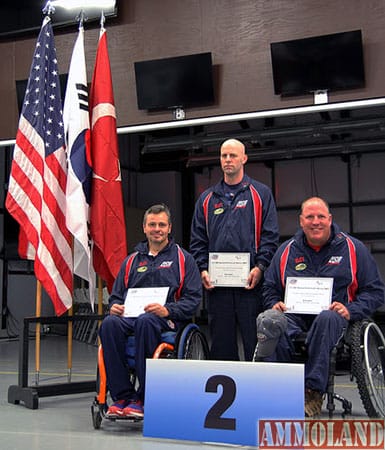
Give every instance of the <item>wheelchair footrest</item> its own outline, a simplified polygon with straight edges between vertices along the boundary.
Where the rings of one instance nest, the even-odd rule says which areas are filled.
[[[104,418],[105,419],[112,421],[118,421],[122,420],[132,422],[139,422],[143,421],[143,417],[128,416],[110,415],[105,415]]]
[[[95,429],[100,429],[103,419],[108,420],[113,422],[122,420],[128,422],[133,423],[142,422],[144,417],[139,417],[132,415],[123,416],[117,415],[107,415],[107,411],[108,409],[107,404],[101,404],[95,399],[91,407],[92,419],[93,424]]]

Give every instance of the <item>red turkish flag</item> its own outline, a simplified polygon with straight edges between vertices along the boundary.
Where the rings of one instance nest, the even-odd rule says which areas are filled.
[[[110,293],[114,281],[122,263],[127,254],[126,232],[118,148],[114,100],[110,65],[108,53],[106,30],[102,27],[98,46],[90,95],[91,133],[91,155],[93,175],[91,197],[90,222],[91,236],[94,242],[93,251],[93,262],[96,273],[105,281]]]

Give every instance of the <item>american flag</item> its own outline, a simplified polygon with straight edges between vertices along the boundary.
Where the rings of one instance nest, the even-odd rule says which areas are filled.
[[[43,22],[36,45],[17,133],[6,201],[6,207],[9,212],[20,225],[19,252],[21,257],[34,260],[35,275],[52,300],[56,314],[60,315],[72,306],[72,287],[73,281],[71,237],[66,227],[65,218],[66,201],[65,196],[67,173],[59,77],[51,21],[47,15]]]

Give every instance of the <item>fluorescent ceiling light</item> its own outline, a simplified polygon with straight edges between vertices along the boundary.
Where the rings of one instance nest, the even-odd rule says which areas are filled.
[[[79,0],[51,0],[53,1],[47,2],[47,6],[49,4],[56,8],[61,8],[69,10],[75,9],[78,10],[92,8],[99,8],[100,10],[114,8],[115,6],[116,0],[82,0],[80,3]]]

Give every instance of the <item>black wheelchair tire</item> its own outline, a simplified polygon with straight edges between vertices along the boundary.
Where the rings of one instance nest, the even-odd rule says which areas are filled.
[[[384,372],[384,351],[374,342],[375,336],[383,343],[383,335],[377,326],[373,322],[366,320],[354,322],[351,326],[350,338],[352,361],[352,373],[356,380],[359,393],[362,403],[367,414],[371,418],[376,418],[383,417],[385,412],[383,407],[378,400],[378,393],[371,380],[371,369],[367,363],[367,356],[369,351],[374,351],[382,363],[382,376]],[[373,330],[374,335],[365,342],[365,332],[368,333],[369,329]],[[383,388],[385,383],[384,379]]]
[[[94,429],[100,429],[103,417],[102,416],[99,405],[95,403],[91,406],[92,423],[93,422]]]
[[[205,337],[201,331],[197,328],[190,328],[184,338],[183,342],[179,343],[184,347],[181,349],[182,353],[182,359],[201,360],[207,360],[209,355],[208,345]]]

